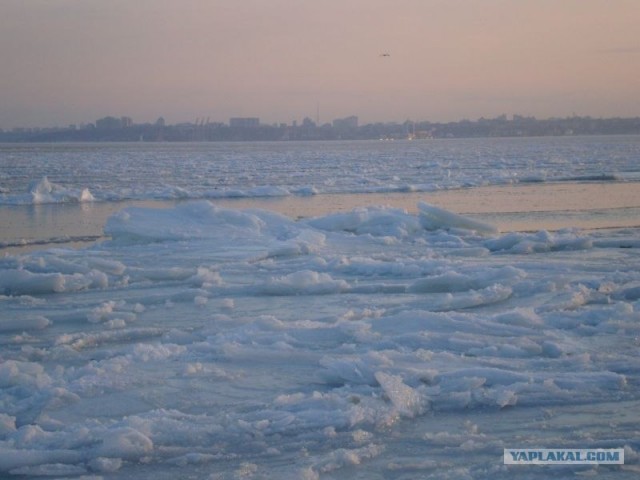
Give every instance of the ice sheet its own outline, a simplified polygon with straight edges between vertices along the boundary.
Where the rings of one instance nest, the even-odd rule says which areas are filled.
[[[379,142],[375,141],[347,142],[185,143],[93,144],[25,144],[0,146],[0,205],[14,205],[95,201],[207,199],[309,197],[317,194],[426,192],[492,185],[537,184],[613,183],[638,180],[637,158],[640,151],[640,137],[634,136],[572,138],[450,139],[409,142]]]
[[[84,250],[51,249],[0,258],[0,472],[7,477],[51,475],[72,478],[89,475],[105,478],[469,478],[512,478],[516,472],[501,465],[503,447],[626,447],[624,469],[600,468],[592,471],[605,478],[633,478],[638,460],[637,400],[639,391],[640,275],[638,230],[497,233],[491,226],[423,204],[415,214],[398,208],[368,207],[299,221],[269,211],[226,209],[207,201],[184,203],[169,209],[127,208],[111,216],[105,228],[111,238]],[[547,470],[526,471],[530,478],[546,478]],[[566,474],[591,473],[580,467],[567,467]]]

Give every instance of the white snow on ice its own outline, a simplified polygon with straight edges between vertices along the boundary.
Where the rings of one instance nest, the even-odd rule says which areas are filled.
[[[638,230],[537,232],[499,234],[490,226],[422,203],[418,215],[379,206],[297,221],[263,210],[227,210],[205,200],[165,209],[127,208],[109,218],[105,229],[112,239],[83,250],[53,249],[0,258],[0,471],[3,476],[121,478],[434,478],[512,478],[516,472],[500,464],[503,447],[624,447],[627,464],[623,470],[570,467],[563,472],[610,474],[616,478],[632,478],[638,462],[637,400],[639,391],[640,275]],[[535,470],[526,478],[544,478],[548,471]]]
[[[638,229],[499,232],[492,225],[421,202],[416,213],[377,205],[300,220],[259,209],[227,209],[216,203],[220,199],[286,197],[336,193],[422,192],[487,185],[638,180],[639,137],[595,137],[591,138],[441,140],[430,142],[347,142],[151,145],[6,145],[0,147],[0,207],[6,220],[15,209],[35,223],[56,228],[49,211],[77,212],[92,201],[116,210],[104,226],[104,242],[72,250],[63,225],[36,239],[19,232],[1,241],[59,247],[0,256],[0,478],[205,479],[499,479],[592,476],[627,480],[639,473],[640,312],[640,238]],[[569,466],[552,469],[502,465],[503,448],[625,448],[624,467]],[[119,201],[182,200],[170,208],[127,207]]]
[[[638,136],[619,137],[604,137],[528,139],[458,139],[423,142],[305,142],[89,144],[64,144],[58,145],[16,144],[0,148],[0,205],[30,205],[46,203],[73,203],[93,201],[259,198],[312,195],[329,193],[420,192],[476,186],[533,183],[637,180]]]

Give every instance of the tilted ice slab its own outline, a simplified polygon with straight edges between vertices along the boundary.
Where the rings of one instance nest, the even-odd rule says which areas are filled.
[[[490,235],[496,235],[498,231],[496,227],[487,223],[472,219],[468,217],[456,214],[444,209],[430,205],[425,202],[420,202],[418,205],[420,213],[420,223],[426,230],[452,229],[469,230],[477,232],[481,234]]]
[[[41,179],[31,182],[27,189],[26,193],[18,194],[4,194],[2,203],[13,205],[32,205],[45,204],[74,203],[93,202],[95,198],[88,188],[68,188],[50,181],[46,176]]]

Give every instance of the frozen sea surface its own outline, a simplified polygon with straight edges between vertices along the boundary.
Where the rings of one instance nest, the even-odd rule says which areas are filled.
[[[397,192],[353,194],[322,194],[302,197],[296,196],[261,198],[237,198],[215,199],[215,204],[222,207],[236,209],[260,208],[280,213],[295,220],[332,213],[345,213],[361,207],[380,206],[399,208],[417,214],[417,204],[422,201],[493,224],[502,232],[516,231],[559,230],[569,226],[585,229],[640,227],[640,182],[575,182],[563,184],[528,184],[476,187],[428,192]],[[0,255],[17,253],[54,246],[84,246],[108,238],[104,231],[104,225],[110,216],[128,206],[141,206],[157,208],[171,208],[189,200],[129,200],[131,201],[66,203],[0,206]]]
[[[368,141],[330,142],[95,144],[0,144],[0,205],[13,205],[99,201],[244,198],[260,198],[340,193],[427,192],[473,186],[590,181],[640,181],[640,136],[606,137],[442,140],[393,142]]]
[[[414,212],[420,200],[493,223],[502,231],[516,230],[555,229],[571,226],[589,228],[638,225],[640,209],[640,136],[590,137],[405,141],[227,143],[29,144],[2,144],[0,153],[0,254],[23,248],[66,244],[83,245],[103,238],[103,225],[109,216],[127,205],[168,207],[183,201],[209,199],[224,207],[272,209],[293,218],[316,216],[371,205],[388,205]]]
[[[152,200],[163,175],[153,176],[152,156],[168,147],[84,146],[48,146],[26,169],[2,168],[5,209],[15,208],[16,199],[43,194],[69,208],[96,201],[114,207],[103,227],[104,240],[79,250],[62,241],[55,247],[0,257],[0,478],[209,479],[448,479],[584,477],[631,479],[640,474],[640,232],[638,228],[513,231],[500,231],[491,222],[420,202],[410,209],[369,206],[296,219],[260,208],[226,208],[190,192],[182,202],[161,209],[121,204],[122,192],[142,192],[137,200]],[[438,147],[467,157],[448,166],[458,171],[451,184],[513,179],[505,165],[522,164],[530,180],[556,176],[549,162],[564,165],[581,182],[615,172],[613,183],[633,180],[638,138],[614,140],[568,139],[479,142],[444,142]],[[503,448],[601,448],[625,448],[625,466],[503,466]],[[324,163],[299,170],[302,181],[257,175],[224,188],[317,189],[323,175],[348,189],[356,185],[347,158],[370,168],[362,179],[382,178],[386,163],[380,159],[367,166],[355,144],[340,170],[324,171]],[[120,158],[128,147],[133,158],[148,153],[147,184],[133,164],[131,187],[96,159]],[[423,185],[436,185],[425,172],[437,172],[443,153],[430,157],[422,151],[431,168],[399,174]],[[72,169],[56,178],[41,162]],[[82,166],[80,155],[92,155],[98,174]],[[35,146],[16,146],[15,166],[27,161],[20,152]],[[267,165],[259,154],[246,162],[254,166]],[[179,147],[199,153],[207,149],[199,145]],[[474,154],[483,167],[471,173]],[[397,148],[428,148],[410,143]],[[175,167],[176,176],[193,175]],[[266,147],[238,146],[241,151]],[[379,181],[389,192],[390,180]]]
[[[170,209],[128,208],[110,217],[105,229],[112,239],[84,250],[56,249],[5,257],[0,262],[0,389],[0,470],[4,475],[121,478],[513,478],[548,478],[549,469],[502,465],[502,448],[625,448],[625,467],[562,467],[561,472],[592,474],[612,478],[637,478],[639,434],[640,240],[637,230],[573,231],[500,234],[490,225],[425,204],[414,214],[391,208],[365,208],[298,221],[264,210],[229,210],[201,200]]]

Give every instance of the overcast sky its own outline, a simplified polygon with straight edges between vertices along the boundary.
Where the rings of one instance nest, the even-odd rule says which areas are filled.
[[[354,114],[361,122],[419,120],[441,121],[518,114],[545,117],[574,115],[609,116],[640,116],[640,0],[0,0],[0,128],[62,125],[91,122],[105,115],[130,116],[137,122],[154,121],[161,115],[171,124],[201,117],[227,122],[230,116],[256,116],[266,123],[299,121],[307,116],[315,120],[318,106],[321,122]]]

